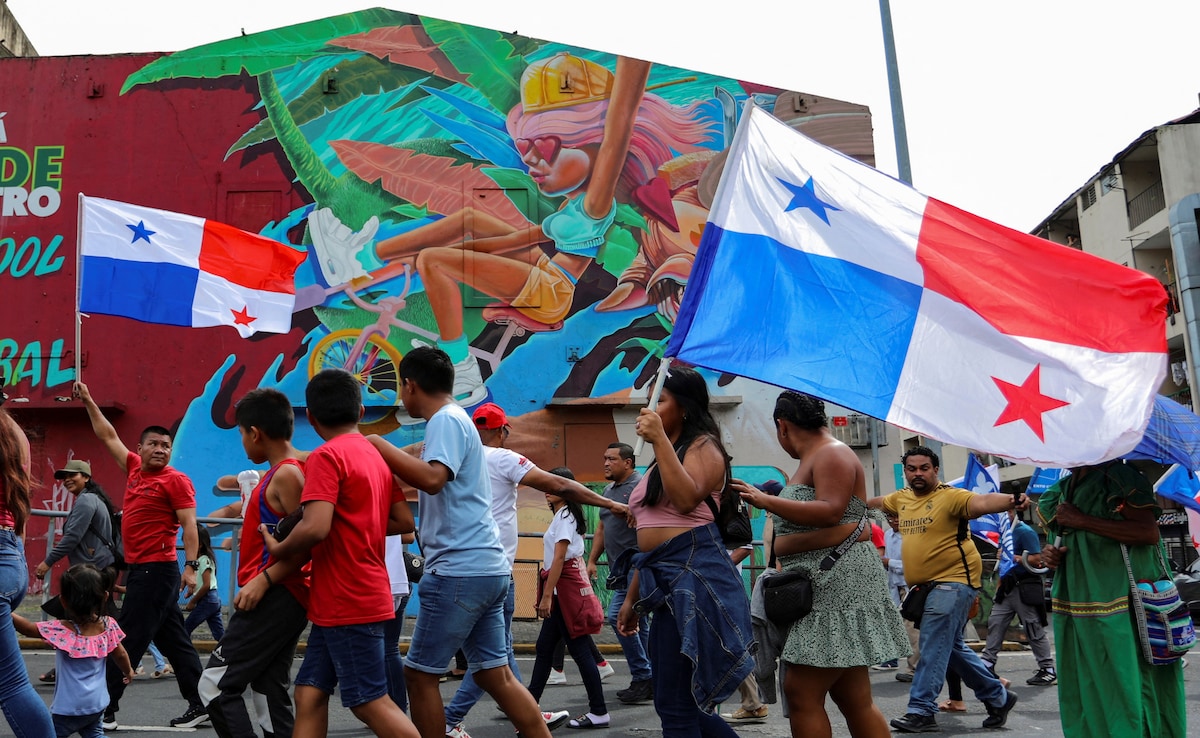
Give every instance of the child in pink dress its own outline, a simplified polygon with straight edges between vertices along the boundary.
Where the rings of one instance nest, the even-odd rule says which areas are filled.
[[[127,683],[135,676],[129,656],[121,643],[125,635],[114,618],[103,615],[112,584],[107,575],[88,563],[69,567],[60,580],[61,601],[66,615],[63,619],[35,623],[17,614],[12,615],[15,629],[23,635],[42,639],[56,650],[57,676],[51,714],[57,738],[64,738],[77,732],[84,738],[98,738],[104,735],[101,725],[102,715],[109,702],[106,680],[106,661],[110,656],[115,659]]]

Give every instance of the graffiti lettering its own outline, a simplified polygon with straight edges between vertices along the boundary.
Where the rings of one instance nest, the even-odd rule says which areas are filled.
[[[9,338],[0,338],[0,386],[5,385],[13,386],[25,380],[29,380],[33,388],[42,385],[44,377],[44,387],[49,388],[73,382],[75,375],[74,367],[63,368],[65,339],[57,339],[53,341],[48,355],[44,354],[41,341],[33,341],[22,348],[16,340]]]
[[[0,187],[0,215],[7,216],[23,216],[31,214],[38,217],[46,217],[57,212],[61,203],[61,198],[57,191],[49,187],[38,187],[29,192],[20,187]]]
[[[61,190],[62,161],[64,146],[55,146],[35,147],[33,157],[20,148],[5,146],[0,148],[0,187],[25,187],[27,183],[32,185],[31,189],[48,188],[57,192]]]
[[[55,235],[44,248],[38,236],[27,237],[19,246],[14,238],[0,238],[0,277],[5,272],[16,278],[23,277],[32,270],[35,276],[40,276],[61,270],[65,260],[63,256],[57,255],[57,251],[63,240],[62,235]]]

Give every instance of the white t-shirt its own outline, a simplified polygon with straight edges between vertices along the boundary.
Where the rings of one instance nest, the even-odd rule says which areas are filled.
[[[392,597],[405,595],[409,593],[410,587],[407,577],[407,573],[402,553],[406,549],[401,535],[392,535],[385,538],[385,562],[388,572]]]
[[[584,551],[584,544],[582,535],[577,532],[575,520],[568,507],[564,505],[554,516],[543,538],[543,568],[549,570],[553,564],[556,542],[564,540],[569,541],[565,560],[568,561],[574,558],[582,556]]]
[[[517,500],[517,487],[527,474],[538,468],[531,461],[509,449],[485,446],[484,449],[492,495],[491,511],[499,530],[501,543],[504,548],[511,568],[515,561],[518,543]]]

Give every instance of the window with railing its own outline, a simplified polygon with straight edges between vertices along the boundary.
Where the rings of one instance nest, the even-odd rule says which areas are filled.
[[[1127,205],[1129,226],[1131,229],[1141,224],[1157,213],[1165,208],[1165,200],[1163,186],[1161,179],[1128,201]]]

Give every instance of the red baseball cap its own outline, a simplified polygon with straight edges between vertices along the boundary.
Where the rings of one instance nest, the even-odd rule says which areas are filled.
[[[477,408],[473,413],[473,420],[478,428],[493,430],[508,426],[509,424],[504,410],[494,403],[485,403]]]

